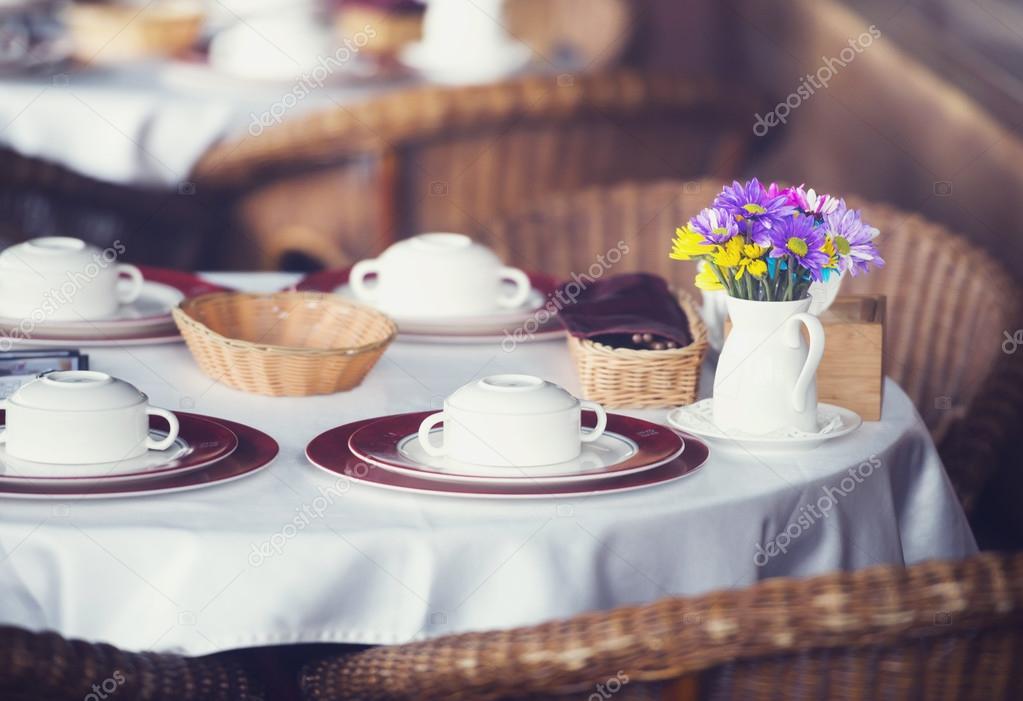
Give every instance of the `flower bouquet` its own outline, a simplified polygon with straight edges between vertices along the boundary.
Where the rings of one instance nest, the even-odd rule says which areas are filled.
[[[695,285],[704,290],[724,290],[733,298],[762,301],[791,301],[807,298],[812,282],[826,282],[832,275],[848,272],[853,276],[867,271],[870,265],[884,266],[874,241],[879,231],[864,222],[859,212],[848,207],[843,199],[800,187],[781,188],[774,183],[765,188],[756,178],[744,184],[737,182],[725,187],[711,205],[677,230],[670,255],[672,259],[701,261]]]
[[[850,209],[843,199],[799,187],[781,188],[775,184],[765,187],[755,179],[741,185],[738,181],[724,188],[711,205],[677,230],[670,257],[677,260],[697,260],[700,267],[695,283],[703,290],[723,290],[732,329],[722,347],[716,371],[713,398],[713,417],[718,429],[730,435],[812,434],[819,431],[815,374],[824,351],[824,328],[810,310],[810,286],[846,272],[854,276],[885,264],[874,242],[879,230],[866,224],[857,210]]]

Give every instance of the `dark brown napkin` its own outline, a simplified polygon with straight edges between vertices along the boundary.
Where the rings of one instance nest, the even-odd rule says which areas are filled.
[[[679,348],[692,343],[688,319],[663,278],[644,273],[629,273],[610,277],[592,282],[580,291],[581,283],[566,282],[555,296],[568,301],[558,314],[571,335],[589,339],[615,347],[650,348],[652,343],[672,343]]]

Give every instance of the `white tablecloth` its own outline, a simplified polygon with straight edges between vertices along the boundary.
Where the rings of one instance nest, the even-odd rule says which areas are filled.
[[[143,388],[157,405],[228,417],[266,430],[281,443],[281,454],[269,469],[227,485],[162,497],[90,501],[30,502],[0,498],[0,622],[126,647],[201,654],[239,647],[302,642],[393,643],[454,632],[515,626],[674,595],[743,586],[776,575],[808,575],[881,563],[907,563],[971,555],[977,548],[928,434],[905,394],[889,380],[882,422],[867,422],[856,434],[806,453],[766,455],[715,449],[703,470],[681,481],[636,492],[592,498],[503,502],[399,494],[344,482],[305,463],[303,448],[312,437],[335,425],[377,415],[438,407],[443,397],[470,379],[498,372],[533,372],[578,390],[573,367],[562,342],[544,342],[505,352],[498,347],[394,344],[361,387],[351,393],[300,399],[262,398],[224,388],[200,373],[182,345],[91,351],[93,367],[126,378]],[[279,275],[219,276],[218,281],[268,289],[286,281]],[[662,421],[665,412],[629,412]]]

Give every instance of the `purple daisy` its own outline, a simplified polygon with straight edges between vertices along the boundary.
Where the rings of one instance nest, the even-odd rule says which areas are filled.
[[[806,189],[802,185],[786,189],[787,202],[806,215],[812,215],[819,220],[845,207],[844,201],[829,194],[823,193],[819,194],[812,188]]]
[[[826,216],[822,227],[825,233],[832,238],[838,258],[839,268],[848,271],[854,276],[868,271],[870,266],[883,267],[885,263],[872,240],[879,234],[879,230],[863,222],[859,211],[845,207],[844,202],[838,210]]]
[[[736,181],[730,186],[725,186],[714,202],[714,206],[725,210],[731,213],[744,223],[741,228],[752,242],[764,246],[770,243],[771,231],[781,225],[783,221],[790,218],[796,211],[794,207],[787,203],[785,195],[771,193],[755,178],[743,185]]]
[[[708,242],[722,244],[739,234],[739,227],[733,214],[727,210],[712,207],[702,210],[697,216],[690,220],[690,225],[692,229],[703,235]]]
[[[789,217],[771,231],[771,249],[770,257],[777,258],[792,257],[798,265],[805,269],[814,280],[821,280],[823,276],[822,269],[830,262],[827,253],[822,250],[826,240],[823,232],[814,225],[814,218],[805,216]]]

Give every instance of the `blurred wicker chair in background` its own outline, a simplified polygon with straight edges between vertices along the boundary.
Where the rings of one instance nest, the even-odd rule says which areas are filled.
[[[119,240],[125,246],[124,261],[193,270],[205,260],[205,249],[225,223],[218,192],[198,192],[191,183],[183,183],[177,188],[166,190],[146,190],[101,182],[78,174],[61,166],[0,149],[0,248],[31,237],[56,235],[79,237],[104,248]]]
[[[253,679],[235,654],[227,653],[207,657],[191,658],[168,654],[125,652],[108,645],[67,640],[54,633],[34,633],[12,627],[0,627],[0,699],[7,701],[80,701],[92,698],[115,698],[121,701],[262,701],[266,697],[259,681]]]
[[[398,237],[430,230],[463,231],[544,195],[629,179],[643,180],[698,173],[730,176],[742,162],[752,137],[750,118],[758,105],[747,97],[707,84],[621,72],[533,76],[492,85],[464,87],[424,87],[400,91],[353,105],[289,119],[258,134],[212,147],[193,172],[199,186],[226,186],[242,193],[235,208],[235,235],[225,240],[222,264],[233,267],[278,268],[339,267],[377,252]]]
[[[431,699],[487,701],[524,698],[631,698],[646,687],[640,698],[758,701],[840,699],[854,701],[937,699],[991,701],[1023,698],[1023,670],[1018,663],[1023,639],[1023,554],[1001,555],[991,553],[956,562],[929,562],[910,567],[885,566],[806,579],[770,579],[747,588],[589,614],[527,628],[441,637],[430,641],[374,649],[308,664],[302,676],[303,691],[309,701]]]
[[[951,477],[966,508],[971,509],[985,482],[1012,449],[1011,437],[1023,413],[1023,364],[1003,352],[1004,331],[1023,327],[1023,295],[1000,263],[962,238],[919,216],[850,197],[848,203],[863,210],[865,219],[882,230],[881,244],[887,267],[843,282],[842,293],[871,293],[887,295],[886,372],[906,390],[939,443]],[[607,272],[649,271],[666,277],[673,285],[693,291],[694,265],[670,260],[667,256],[675,228],[710,203],[723,184],[714,178],[683,182],[632,183],[546,198],[512,215],[470,229],[477,239],[494,247],[503,259],[526,269],[546,272],[562,278],[586,274],[602,255],[624,243],[629,251]]]

